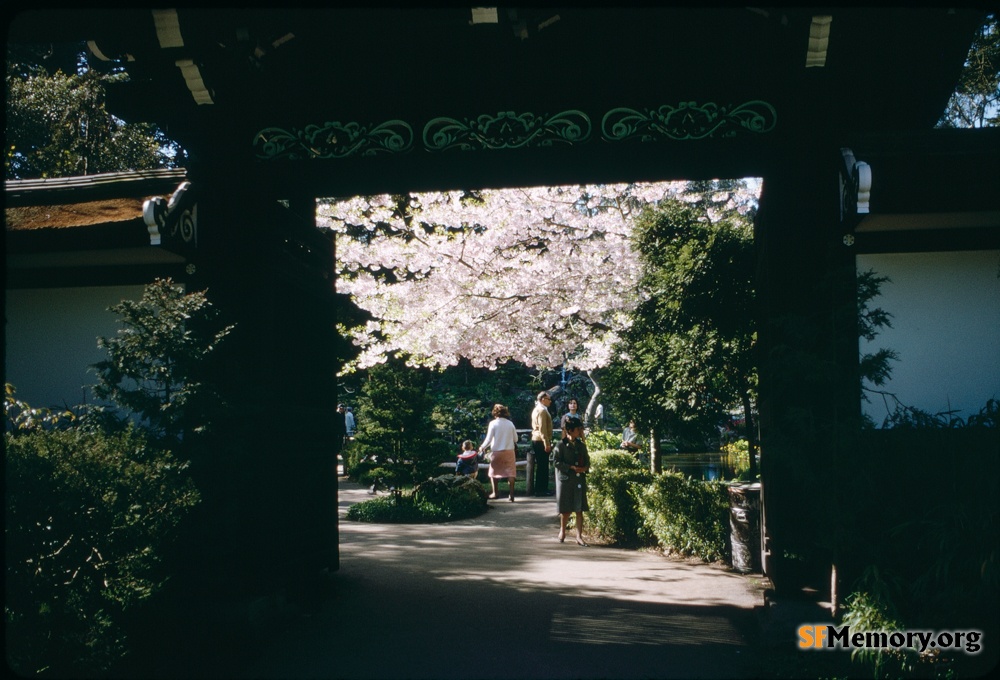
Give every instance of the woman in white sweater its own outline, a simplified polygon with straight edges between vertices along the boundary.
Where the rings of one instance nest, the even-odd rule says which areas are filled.
[[[509,501],[514,502],[514,492],[516,472],[516,445],[517,437],[516,428],[510,420],[509,408],[501,404],[496,404],[492,410],[493,420],[489,423],[486,435],[482,443],[479,447],[479,452],[483,453],[487,448],[491,448],[490,465],[488,471],[493,493],[488,497],[495,500],[498,496],[498,480],[506,478],[509,486]]]

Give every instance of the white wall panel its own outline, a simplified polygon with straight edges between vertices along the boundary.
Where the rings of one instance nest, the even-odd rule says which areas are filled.
[[[892,280],[882,284],[881,296],[871,303],[892,313],[892,328],[884,329],[873,342],[860,341],[860,351],[865,354],[883,346],[896,351],[900,360],[894,363],[891,381],[881,389],[895,394],[901,403],[932,413],[955,411],[963,418],[980,410],[989,398],[1000,398],[1000,251],[870,254],[856,256],[856,265],[859,273],[870,269]],[[863,404],[863,410],[879,424],[888,413],[885,401],[877,395],[869,395],[870,402]]]
[[[17,388],[17,397],[35,407],[54,406],[74,406],[85,401],[94,402],[93,395],[87,387],[96,383],[96,375],[87,367],[108,357],[97,345],[97,336],[114,336],[120,327],[116,315],[106,309],[126,299],[140,299],[144,290],[143,286],[97,287],[37,289],[7,289],[6,294],[6,321],[5,352],[6,380]]]

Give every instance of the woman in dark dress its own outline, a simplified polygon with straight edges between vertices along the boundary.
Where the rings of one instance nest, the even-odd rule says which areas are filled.
[[[560,516],[560,530],[557,538],[561,542],[565,540],[566,527],[570,514],[575,513],[576,543],[581,546],[587,546],[583,539],[583,512],[588,510],[586,476],[590,466],[589,454],[583,436],[583,423],[579,418],[570,417],[565,420],[561,441],[554,448],[553,461],[556,472],[556,492],[557,510]]]

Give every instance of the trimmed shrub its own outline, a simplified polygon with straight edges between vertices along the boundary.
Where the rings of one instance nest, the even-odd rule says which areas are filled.
[[[458,519],[477,516],[488,508],[486,489],[480,482],[463,475],[446,474],[420,483],[413,491],[413,501],[419,507],[432,506],[445,511],[449,519]]]
[[[142,433],[130,427],[113,435],[97,431],[35,431],[17,435],[5,434],[7,487],[6,500],[6,614],[8,663],[19,675],[89,676],[104,673],[127,652],[123,618],[164,585],[167,576],[158,569],[178,525],[200,498],[183,464],[169,452],[151,447]]]
[[[637,508],[645,527],[665,550],[679,554],[696,556],[707,562],[729,559],[729,504],[727,484],[722,482],[693,480],[678,472],[666,472],[654,478],[652,483],[643,491],[636,494]]]
[[[346,518],[353,521],[377,523],[427,523],[451,521],[478,516],[488,508],[486,489],[477,481],[467,477],[448,474],[428,480],[415,487],[412,492],[398,493],[381,496],[352,505],[348,510]]]
[[[651,537],[644,528],[642,519],[638,512],[634,492],[649,485],[652,481],[652,473],[630,453],[607,450],[591,453],[591,470],[588,476],[589,509],[588,516],[590,526],[601,538],[622,545],[636,545],[650,542]]]
[[[345,518],[352,521],[372,523],[423,523],[427,521],[414,503],[411,494],[388,494],[357,503],[349,507]]]

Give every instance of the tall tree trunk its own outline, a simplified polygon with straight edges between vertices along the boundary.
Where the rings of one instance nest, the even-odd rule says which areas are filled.
[[[594,421],[594,415],[598,406],[601,389],[593,374],[593,371],[589,370],[585,372],[593,385],[594,389],[584,414],[584,425],[589,428]]]
[[[650,433],[649,445],[650,447],[650,462],[651,472],[654,474],[660,474],[662,471],[662,461],[658,434],[656,428],[651,428]]]

